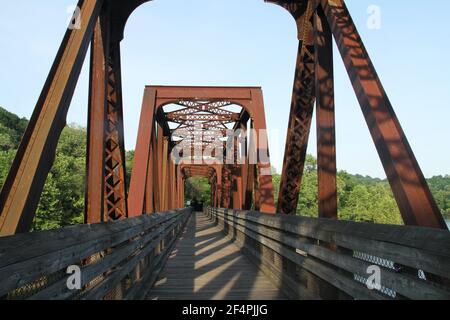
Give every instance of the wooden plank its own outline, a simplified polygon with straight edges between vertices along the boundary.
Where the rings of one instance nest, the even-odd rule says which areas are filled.
[[[80,225],[58,230],[26,234],[0,239],[0,290],[0,296],[42,277],[64,269],[69,265],[80,264],[82,260],[94,254],[116,246],[129,240],[148,232],[154,228],[174,224],[182,217],[190,213],[190,209],[171,211],[164,214],[157,214],[114,222],[92,225]],[[12,248],[12,244],[16,238],[18,248]]]
[[[98,300],[104,297],[105,294],[107,293],[120,283],[123,278],[133,270],[139,261],[143,259],[151,253],[156,247],[170,232],[169,230],[164,233],[160,235],[157,239],[152,241],[152,243],[144,248],[137,254],[131,257],[128,262],[121,266],[117,268],[108,275],[107,278],[95,287],[87,292],[82,298],[84,300]],[[164,251],[159,255],[160,259],[164,253]]]
[[[292,250],[288,250],[288,247],[282,245],[276,242],[266,238],[259,237],[256,233],[248,232],[247,236],[261,243],[305,269],[323,279],[329,283],[350,295],[359,299],[381,299],[382,297],[377,292],[368,290],[365,286],[356,282],[324,264],[314,259],[307,257],[306,258],[298,254]],[[252,252],[257,252],[249,246],[246,248]],[[246,230],[239,227],[237,229]],[[278,273],[282,274],[281,269]],[[268,265],[272,265],[269,262]]]
[[[112,269],[130,256],[139,249],[145,246],[150,246],[153,239],[161,234],[164,230],[171,229],[174,225],[174,223],[165,223],[167,224],[160,227],[140,238],[132,240],[125,246],[119,249],[113,251],[98,262],[88,265],[82,268],[82,277],[81,286],[83,287],[100,275]],[[73,291],[68,290],[65,277],[63,279],[49,287],[42,290],[29,298],[30,300],[53,299],[66,299],[73,295]]]
[[[260,213],[253,211],[240,211],[234,212],[230,210],[220,209],[220,213],[228,212],[228,214],[233,214],[243,219],[255,222],[270,227],[277,228],[303,236],[310,236],[311,232],[319,230],[337,233],[351,234],[364,239],[369,239],[393,243],[404,246],[417,248],[445,256],[450,256],[450,232],[431,228],[408,226],[386,225],[359,222],[341,221],[337,221],[328,219],[281,215],[274,216]]]
[[[236,245],[202,213],[197,213],[190,221],[185,233],[177,244],[160,276],[147,297],[149,299],[169,299],[173,300],[184,299],[239,299],[243,300],[250,299],[284,299],[285,297],[274,283],[244,256]]]
[[[321,220],[321,225],[308,225],[310,219],[306,219],[307,225],[303,224],[305,218],[297,217],[278,217],[274,218],[254,214],[238,214],[234,217],[259,224],[269,227],[279,229],[284,232],[289,232],[304,237],[313,238],[338,245],[350,249],[367,253],[399,263],[419,269],[424,269],[432,273],[446,277],[450,274],[450,251],[446,251],[450,241],[450,232],[432,229],[412,227],[404,227],[364,224],[361,229],[361,223],[346,222],[342,221],[330,221],[323,219],[311,219],[314,220]],[[400,241],[396,242],[394,238],[382,238],[385,240],[377,240],[381,237],[373,237],[373,229],[379,228],[384,229],[395,229],[390,233],[395,234],[398,229],[403,230],[403,228],[411,229],[412,234],[408,236],[416,238],[415,244],[408,245]],[[429,231],[440,234],[434,238],[430,238],[430,242],[434,243],[440,247],[429,250],[429,246],[421,247],[418,244],[426,241],[429,236]],[[367,226],[371,226],[364,234],[363,230]],[[360,229],[357,233],[353,231]],[[344,227],[340,226],[343,223]]]
[[[349,272],[365,277],[367,277],[366,270],[371,264],[347,255],[340,254],[332,250],[296,239],[280,232],[267,230],[260,226],[239,225],[231,221],[230,225],[248,236],[269,247],[279,253],[286,253],[285,246],[301,250],[305,252],[309,255]],[[425,281],[421,280],[417,277],[413,277],[399,273],[396,273],[389,269],[381,268],[381,278],[384,286],[388,287],[405,296],[414,299],[450,299],[450,292],[444,289]],[[290,259],[291,254],[283,256]],[[271,240],[279,241],[277,243]],[[314,272],[312,269],[308,271]],[[292,262],[297,263],[297,261]]]
[[[20,234],[13,236],[0,238],[0,268],[29,259],[40,256],[72,246],[91,241],[94,242],[103,236],[108,236],[117,233],[127,231],[135,227],[139,227],[141,231],[175,217],[176,213],[172,211],[166,213],[149,215],[113,222],[88,225],[79,225],[67,227],[55,230],[31,233]],[[135,229],[136,234],[139,234],[139,229]]]
[[[450,274],[450,257],[436,255],[420,249],[407,247],[386,242],[372,240],[362,239],[355,237],[350,234],[344,234],[318,231],[320,234],[316,239],[329,243],[334,243],[342,247],[362,252],[393,261],[397,263],[417,269],[424,270],[434,274],[446,277]],[[232,221],[236,221],[239,224],[258,232],[259,229],[255,229],[256,223],[250,222],[233,215]],[[279,242],[282,236],[287,235],[298,238],[296,233],[289,233],[280,228]],[[308,238],[314,238],[312,234],[307,234]],[[263,226],[261,227],[265,230],[271,230]],[[219,214],[220,217],[224,216]]]
[[[142,225],[127,231],[108,234],[96,240],[73,245],[69,247],[40,256],[8,265],[4,268],[0,268],[0,295],[5,294],[14,289],[22,286],[34,280],[43,276],[48,275],[61,270],[72,264],[79,264],[84,259],[94,254],[115,246],[133,237],[148,229]],[[155,219],[150,226],[153,227],[159,222]]]

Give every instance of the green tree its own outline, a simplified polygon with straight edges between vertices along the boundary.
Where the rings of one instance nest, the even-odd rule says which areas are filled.
[[[3,136],[3,139],[6,139],[6,135],[10,144],[8,147],[12,148],[17,148],[20,142],[22,136],[28,124],[28,120],[19,118],[18,116],[5,110],[4,108],[0,107],[0,136]]]
[[[302,181],[302,185],[299,196],[299,200],[297,208],[297,214],[304,216],[313,217],[318,217],[318,192],[317,194],[318,187],[317,176],[317,172],[314,168],[314,162],[307,162],[305,168],[305,172]]]
[[[83,222],[84,210],[86,135],[86,129],[71,124],[65,128],[60,138],[56,152],[55,162],[49,174],[41,197],[33,224],[33,230],[46,230]],[[387,181],[366,176],[350,174],[341,170],[337,175],[338,197],[338,210],[340,219],[345,220],[393,224],[401,224],[402,220],[390,187]],[[0,187],[4,183],[14,158],[21,138],[28,123],[27,119],[22,119],[0,107]],[[306,159],[305,168],[300,194],[297,214],[305,216],[318,217],[317,182],[317,160],[309,154]],[[450,175],[433,177],[428,180],[430,188],[443,215],[450,220]],[[206,178],[197,177],[186,180],[186,200],[196,199],[207,204],[210,202],[210,185]],[[127,181],[129,185],[134,156],[134,151],[128,151],[126,155]],[[273,180],[275,201],[278,201],[281,176],[273,169]]]
[[[202,202],[206,205],[210,204],[211,193],[211,188],[208,179],[204,177],[193,177],[186,180],[185,191],[185,201],[192,201],[195,199],[200,202]]]
[[[130,185],[131,175],[134,161],[135,151],[127,151],[126,154],[126,184],[129,188]]]
[[[9,150],[7,151],[0,151],[0,187],[3,186],[14,159],[16,152],[15,150]]]
[[[86,161],[85,157],[86,149],[86,131],[81,128],[72,126],[65,128],[60,138],[56,153],[55,161],[47,178],[46,182],[38,207],[33,224],[33,230],[47,230],[69,225],[83,223],[84,219],[85,173],[85,169]]]
[[[445,218],[450,219],[450,175],[444,176],[436,176],[428,179],[428,183],[438,205],[440,209]]]

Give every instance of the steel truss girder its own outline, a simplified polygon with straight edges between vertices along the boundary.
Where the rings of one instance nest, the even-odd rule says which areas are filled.
[[[313,0],[296,4],[292,3],[283,5],[291,12],[296,19],[299,26],[299,47],[295,75],[294,85],[285,151],[278,203],[277,212],[287,214],[295,214],[297,206],[306,156],[315,99],[315,64],[314,41],[314,16],[315,8]]]
[[[135,161],[145,163],[141,169],[146,172],[143,187],[137,178],[132,190],[140,190],[132,214],[127,214],[123,138],[119,46],[127,19],[134,10],[147,0],[116,1],[112,0],[80,0],[78,4],[83,20],[81,28],[67,30],[0,195],[0,236],[29,231],[46,178],[54,160],[58,139],[64,127],[67,113],[90,41],[103,41],[104,53],[95,50],[92,59],[91,84],[106,81],[105,85],[91,88],[89,130],[87,196],[87,221],[114,219],[149,212],[149,208],[161,210],[175,204],[181,204],[183,187],[181,175],[165,155],[172,147],[172,141],[163,138],[163,133],[169,136],[171,129],[166,125],[162,128],[156,124],[140,145],[150,147],[152,155]],[[329,169],[332,174],[319,177],[319,185],[334,181],[333,138],[320,133],[328,130],[334,130],[334,121],[331,110],[333,103],[324,97],[323,79],[331,80],[331,73],[320,75],[319,71],[332,71],[331,63],[327,59],[326,49],[318,47],[317,35],[314,31],[314,17],[318,4],[323,9],[322,24],[327,21],[345,65],[405,223],[411,225],[440,228],[447,228],[408,142],[343,0],[265,0],[283,6],[296,18],[299,32],[299,51],[280,194],[279,211],[285,213],[295,213],[302,175],[314,101],[316,96],[319,104],[318,117],[319,175]],[[183,117],[188,106],[200,113],[205,103],[217,103],[209,108],[209,113],[220,117],[227,116],[234,119],[228,110],[220,109],[230,102],[247,107],[255,128],[265,128],[265,120],[246,103],[260,94],[257,89],[236,88],[231,92],[221,88],[202,88],[186,87],[177,95],[172,95],[177,88],[166,87],[158,103],[165,105],[178,102],[184,108],[178,113]],[[272,178],[261,176],[261,171],[267,171],[267,165],[242,166],[243,208],[249,208],[250,204],[273,212]],[[218,184],[223,180],[222,172],[215,175],[216,187],[212,192],[215,205],[219,205],[223,198]],[[322,202],[326,192],[318,194],[325,216],[335,216],[334,201],[332,205]],[[100,15],[106,18],[107,36],[94,33]],[[227,130],[226,125],[218,120],[208,128]],[[106,112],[106,121],[103,127],[94,125],[93,121],[103,118]],[[246,116],[245,111],[234,125],[245,127],[245,123],[239,123]],[[181,118],[182,126],[190,125],[188,118]],[[94,139],[95,133],[103,131],[102,138]],[[156,112],[154,117],[161,121],[161,115]],[[325,162],[326,157],[331,157],[331,165]],[[327,192],[336,197],[333,188]],[[104,64],[104,73],[98,66]],[[89,219],[89,212],[96,212]]]
[[[147,86],[144,99],[134,165],[131,181],[131,189],[136,190],[141,190],[139,198],[133,195],[130,188],[130,203],[130,215],[134,216],[144,213],[145,195],[145,189],[149,182],[158,186],[159,192],[154,195],[157,199],[154,203],[164,203],[166,209],[173,209],[175,204],[171,198],[168,202],[173,184],[184,183],[185,180],[194,176],[202,176],[207,177],[211,184],[211,191],[212,203],[228,207],[244,208],[244,194],[236,194],[239,192],[244,193],[246,181],[239,176],[245,171],[236,169],[236,165],[214,164],[206,163],[226,158],[228,152],[236,153],[236,149],[226,150],[226,141],[218,140],[212,135],[203,136],[204,129],[198,130],[196,121],[186,121],[180,129],[181,134],[175,130],[166,131],[161,129],[153,136],[149,134],[150,127],[167,128],[170,118],[161,110],[172,101],[179,101],[182,95],[183,106],[193,106],[195,113],[199,107],[202,111],[208,108],[213,109],[217,112],[218,108],[235,104],[242,106],[243,111],[239,113],[233,113],[233,117],[237,117],[234,127],[238,128],[250,119],[255,124],[255,128],[260,130],[266,128],[262,92],[260,88],[206,87],[173,87]],[[270,174],[261,175],[269,164],[257,163],[259,170],[255,172],[254,179],[258,179],[261,183],[252,180],[254,187],[250,196],[256,208],[264,208],[266,212],[275,213],[273,195],[272,178]],[[175,165],[177,174],[182,178],[174,182],[170,173],[165,169],[173,164],[172,154],[184,150],[182,146],[192,152],[190,156],[194,163],[198,162],[195,152],[210,150],[216,159],[200,159],[201,166],[185,163],[185,155],[181,155],[183,160]],[[143,180],[143,167],[148,166],[145,159],[149,157],[148,152],[152,139],[156,139],[156,146],[153,150],[153,156],[158,159],[157,171],[169,179],[161,181],[161,177],[157,177],[157,181],[149,181],[151,174],[147,174],[147,182]],[[234,130],[225,128],[216,131],[228,133]],[[214,120],[212,125],[221,126],[220,121]],[[183,109],[183,114],[188,114],[192,111]],[[149,121],[155,121],[152,126],[147,125]],[[175,189],[180,190],[180,186],[176,184]],[[222,154],[216,154],[218,149]]]
[[[448,229],[433,197],[376,72],[343,0],[291,1],[274,0],[270,1],[285,7],[297,20],[300,41],[294,90],[278,204],[278,211],[282,213],[295,214],[297,206],[315,97],[317,97],[318,144],[319,216],[337,219],[337,208],[334,108],[331,35],[334,36],[367,123],[386,173],[405,224]]]
[[[122,219],[127,217],[127,202],[125,174],[125,156],[121,81],[120,52],[120,42],[111,42],[110,17],[110,9],[106,7],[98,19],[94,33],[91,48],[91,63],[90,98],[88,117],[88,131],[89,135],[87,153],[87,175],[85,215],[86,222],[93,223]]]
[[[371,134],[395,197],[405,224],[447,229],[444,219],[433,197],[423,174],[384,89],[353,21],[343,0],[321,0],[320,2],[340,52]]]
[[[65,35],[53,65],[22,140],[10,171],[1,192],[0,199],[0,235],[4,236],[29,231],[31,226],[45,181],[53,163],[58,140],[64,127],[67,113],[83,63],[103,2],[96,0],[85,0],[79,2],[80,13],[84,18],[80,29],[68,29]]]

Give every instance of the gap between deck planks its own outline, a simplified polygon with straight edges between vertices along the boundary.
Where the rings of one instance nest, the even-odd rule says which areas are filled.
[[[183,234],[178,241],[156,283],[149,293],[146,299],[155,300],[265,300],[286,299],[283,295],[267,276],[254,265],[241,253],[239,248],[215,225],[200,211],[192,215]]]

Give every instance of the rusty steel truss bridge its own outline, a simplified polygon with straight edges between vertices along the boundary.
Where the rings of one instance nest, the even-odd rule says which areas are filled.
[[[256,87],[207,87],[145,86],[133,167],[129,187],[126,180],[120,49],[126,23],[132,12],[148,0],[80,0],[78,5],[81,21],[80,28],[68,28],[23,138],[0,196],[0,298],[9,299],[361,299],[450,299],[450,234],[402,128],[343,0],[265,0],[283,7],[292,14],[298,27],[298,52],[281,181],[278,197],[274,195],[262,88]],[[404,227],[339,221],[337,200],[334,79],[333,69],[333,37],[337,45],[404,222]],[[88,116],[85,211],[85,224],[37,233],[29,233],[47,176],[53,163],[60,134],[65,126],[67,113],[89,46],[91,50]],[[314,111],[317,119],[318,173],[318,218],[296,216],[311,126]],[[211,185],[211,205],[202,212],[194,212],[185,205],[185,182],[192,177],[205,177]],[[67,286],[67,268],[74,265],[82,270],[81,287],[74,290]],[[381,272],[381,282],[371,287],[367,285],[368,269],[375,266]]]

